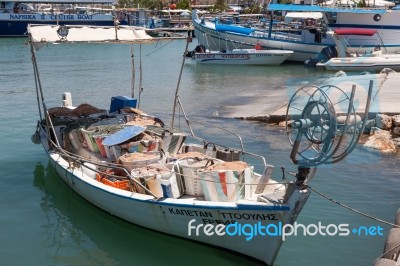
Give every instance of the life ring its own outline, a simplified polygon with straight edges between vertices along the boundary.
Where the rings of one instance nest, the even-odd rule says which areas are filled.
[[[375,14],[373,17],[374,21],[378,22],[379,21],[381,20],[381,15],[379,14]]]

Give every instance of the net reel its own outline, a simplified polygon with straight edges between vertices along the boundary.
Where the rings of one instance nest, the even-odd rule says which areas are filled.
[[[368,114],[373,85],[371,80],[364,112],[363,119],[358,115],[354,106],[354,99],[356,88],[354,84],[351,91],[347,93],[337,86],[327,85],[319,87],[315,86],[308,86],[300,88],[292,97],[289,102],[286,114],[286,132],[292,147],[290,155],[292,162],[298,166],[299,171],[296,177],[299,183],[304,183],[311,179],[315,171],[310,172],[310,168],[323,164],[335,163],[346,157],[355,147],[363,133]]]

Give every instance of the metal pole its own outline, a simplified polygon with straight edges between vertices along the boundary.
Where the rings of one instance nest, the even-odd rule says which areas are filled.
[[[131,54],[132,68],[132,72],[131,89],[131,95],[133,99],[134,97],[135,80],[135,70],[134,53],[134,46],[132,43],[131,50]]]
[[[180,83],[183,70],[186,57],[186,55],[188,51],[188,46],[191,41],[191,38],[188,37],[187,40],[184,55],[183,53],[183,58],[182,62],[179,76],[178,81],[176,88],[174,100],[173,112],[172,117],[171,128],[175,127],[174,126],[174,122],[176,109],[177,102],[178,104],[179,91]]]
[[[141,94],[143,90],[142,85],[142,44],[139,45],[140,49],[140,55],[139,76],[139,92],[138,103],[137,108],[141,107],[140,106]]]

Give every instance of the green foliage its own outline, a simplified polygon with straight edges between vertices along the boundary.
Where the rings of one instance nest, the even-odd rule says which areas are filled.
[[[190,1],[188,0],[181,0],[176,4],[177,8],[178,9],[190,9]]]
[[[278,3],[281,4],[292,4],[292,0],[278,0]]]
[[[140,9],[141,8],[154,9],[162,10],[164,7],[168,7],[170,2],[169,0],[118,0],[118,4],[116,6],[120,8],[137,8],[139,4]],[[180,1],[175,1],[176,3],[177,9],[189,9],[190,7],[190,0],[178,0]]]
[[[221,12],[225,11],[228,7],[225,0],[216,0],[214,5],[213,7],[213,11],[216,12]]]
[[[163,9],[164,6],[166,6],[167,2],[166,0],[118,0],[118,4],[116,6],[120,8],[137,8],[138,6],[141,8],[156,9],[160,10]]]
[[[262,7],[259,5],[253,5],[248,8],[246,8],[240,13],[245,14],[251,14],[262,13]]]

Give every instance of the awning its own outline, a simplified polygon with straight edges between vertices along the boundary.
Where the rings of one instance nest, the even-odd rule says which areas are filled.
[[[119,43],[149,43],[158,41],[162,39],[178,39],[176,38],[169,38],[165,37],[155,38],[149,36],[143,28],[124,26],[115,27],[111,26],[90,26],[68,25],[63,26],[55,25],[34,25],[30,24],[28,27],[28,32],[33,43],[56,43],[79,42],[103,42],[108,43],[112,42]]]
[[[324,15],[320,12],[290,12],[285,15],[285,18],[306,18],[317,19],[321,19],[323,16]]]

